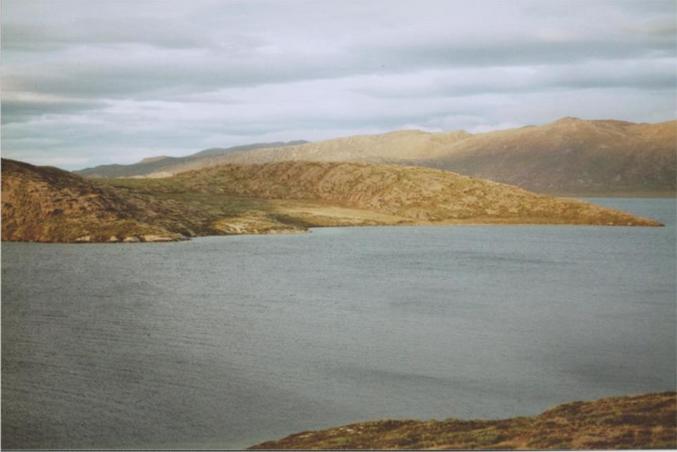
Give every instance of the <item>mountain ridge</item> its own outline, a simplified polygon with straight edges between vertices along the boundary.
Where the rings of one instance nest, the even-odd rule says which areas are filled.
[[[536,192],[565,194],[596,193],[655,193],[674,194],[677,190],[677,120],[654,124],[607,120],[582,120],[570,116],[544,125],[501,130],[472,135],[466,132],[409,134],[406,140],[393,140],[394,135],[388,134],[331,140],[283,149],[257,150],[250,153],[234,153],[224,158],[222,162],[237,163],[262,163],[285,160],[360,161],[375,163],[390,163],[438,168],[518,186]]]
[[[142,177],[150,175],[154,177],[166,177],[171,175],[175,172],[187,171],[215,164],[214,159],[229,153],[247,151],[256,149],[277,148],[308,143],[303,140],[295,140],[286,142],[281,141],[265,143],[258,143],[234,146],[226,148],[209,148],[186,156],[174,157],[164,155],[147,157],[136,163],[127,165],[117,164],[101,165],[74,171],[74,173],[87,177],[95,178],[100,177],[104,178],[133,177]]]
[[[474,134],[464,131],[434,133],[417,130],[400,130],[380,134],[351,136],[301,144],[290,142],[280,147],[272,146],[237,150],[219,155],[188,167],[168,167],[134,175],[140,177],[166,177],[185,171],[230,163],[237,164],[257,164],[284,161],[345,161],[384,164],[395,164],[436,168],[505,183],[542,193],[573,195],[674,195],[677,191],[677,120],[655,123],[635,123],[617,120],[587,120],[571,117],[565,117],[550,123]],[[80,174],[91,175],[83,170]]]

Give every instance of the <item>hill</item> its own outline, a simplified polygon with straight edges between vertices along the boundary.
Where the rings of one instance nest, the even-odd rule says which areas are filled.
[[[155,191],[162,190],[169,185],[178,184],[186,192],[221,193],[231,196],[269,199],[308,200],[381,212],[401,217],[411,222],[450,223],[466,222],[495,223],[607,224],[632,225],[646,224],[632,216],[579,201],[562,199],[535,194],[512,186],[473,178],[441,170],[405,166],[325,162],[281,162],[273,164],[253,165],[227,165],[176,175],[169,183],[163,179],[136,182],[137,186],[153,187]]]
[[[211,148],[183,157],[174,157],[164,156],[148,157],[135,164],[125,165],[114,164],[110,165],[103,165],[91,168],[87,168],[74,172],[80,175],[93,178],[116,178],[139,177],[166,177],[181,172],[217,165],[222,157],[234,152],[244,152],[256,149],[277,148],[293,145],[300,145],[307,142],[299,140],[297,141],[283,142],[261,143],[224,148]]]
[[[161,241],[208,235],[254,233],[294,232],[317,226],[411,224],[576,224],[658,226],[657,222],[582,202],[534,194],[518,188],[434,169],[352,163],[305,162],[284,162],[259,165],[224,165],[157,179],[89,179],[54,168],[37,167],[9,160],[2,160],[2,231],[4,240],[52,241]]]
[[[542,127],[530,127],[482,134],[456,145],[452,151],[429,164],[439,167],[520,186],[539,192],[558,193],[609,194],[634,194],[675,193],[677,186],[677,121],[655,124],[636,124],[618,121],[586,121],[574,118],[565,118]]]
[[[123,240],[127,237],[146,237],[150,240],[172,240],[180,236],[140,220],[137,207],[114,190],[93,183],[78,176],[56,168],[35,166],[7,159],[2,159],[2,240],[25,240],[47,242],[65,242]]]
[[[583,120],[575,118],[564,118],[549,124],[472,135],[466,132],[430,133],[419,131],[401,131],[377,135],[348,137],[296,146],[233,153],[223,157],[219,162],[240,163],[263,163],[277,161],[354,161],[374,163],[390,163],[438,168],[519,186],[529,190],[543,193],[581,195],[674,195],[677,189],[677,121],[654,124],[640,124],[610,120]]]
[[[626,397],[608,398],[590,402],[573,402],[558,406],[535,417],[522,417],[500,420],[466,420],[450,419],[443,421],[388,420],[359,423],[326,430],[298,433],[279,440],[261,443],[250,449],[499,449],[649,449],[657,448],[672,449],[677,448],[677,397],[675,392]]]

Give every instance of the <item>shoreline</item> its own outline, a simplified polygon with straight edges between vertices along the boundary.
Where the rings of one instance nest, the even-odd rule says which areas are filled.
[[[218,237],[257,236],[274,236],[301,235],[311,233],[315,229],[341,228],[341,229],[364,228],[391,227],[401,228],[410,227],[518,227],[590,227],[613,228],[663,228],[667,225],[657,220],[647,219],[658,223],[645,225],[635,224],[606,224],[535,222],[510,221],[490,222],[485,223],[474,220],[432,223],[418,223],[359,225],[343,225],[311,226],[304,230],[293,229],[287,230],[278,230],[259,232],[246,232],[238,234],[213,234],[158,240],[145,240],[140,238],[136,240],[98,241],[85,241],[81,240],[69,241],[48,241],[10,240],[2,239],[1,243],[25,243],[48,244],[89,245],[97,244],[122,245],[155,244],[186,242],[199,238]]]
[[[503,227],[507,226],[514,227],[560,227],[564,226],[571,227],[638,228],[663,228],[667,225],[660,220],[628,212],[630,214],[647,221],[653,222],[656,224],[599,224],[546,221],[542,218],[535,218],[531,221],[526,221],[522,218],[511,219],[507,218],[494,219],[492,218],[484,219],[479,218],[448,220],[439,222],[415,222],[403,221],[396,223],[370,224],[338,224],[316,225],[307,226],[303,228],[276,229],[264,230],[260,232],[250,232],[198,235],[173,238],[164,237],[160,240],[143,240],[140,236],[134,240],[68,241],[9,240],[2,238],[1,243],[23,243],[85,245],[97,244],[124,245],[152,244],[187,242],[195,239],[211,237],[217,237],[295,235],[311,234],[314,229],[341,228],[407,227]],[[669,197],[648,197],[644,198],[636,197],[606,197],[610,199],[644,199],[665,200]],[[582,198],[581,201],[588,202],[587,198]]]
[[[394,420],[390,419],[360,422],[327,429],[295,433],[283,438],[252,445],[248,450],[307,449],[351,449],[355,450],[370,449],[552,449],[677,448],[677,392],[665,392],[604,398],[592,401],[576,401],[557,405],[535,416],[521,416],[497,420],[475,419],[467,420],[451,418],[444,420]]]
[[[225,165],[182,174],[167,179],[94,181],[52,168],[43,168],[5,159],[3,163],[3,238],[50,243],[123,243],[176,241],[198,236],[283,233],[304,231],[311,227],[386,225],[574,224],[586,225],[663,226],[658,221],[573,198],[559,198],[527,191],[517,187],[440,170],[411,167],[349,163],[283,162],[258,165]]]

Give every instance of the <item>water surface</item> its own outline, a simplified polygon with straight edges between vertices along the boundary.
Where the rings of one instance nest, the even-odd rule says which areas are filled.
[[[210,237],[180,243],[72,245],[2,243],[2,438],[4,447],[174,447],[237,448],[300,431],[377,418],[494,418],[536,414],[555,404],[571,400],[675,389],[675,199],[596,199],[601,203],[667,221],[666,228],[509,226],[329,228],[302,235]]]

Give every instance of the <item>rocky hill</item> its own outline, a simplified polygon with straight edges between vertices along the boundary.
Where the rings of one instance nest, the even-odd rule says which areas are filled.
[[[421,163],[516,185],[538,192],[592,194],[674,194],[677,187],[677,121],[654,124],[637,124],[619,121],[586,121],[574,118],[565,118],[547,125],[495,132],[479,135],[459,143],[447,154],[431,161]]]
[[[657,222],[582,202],[539,195],[511,186],[472,178],[445,171],[423,168],[353,163],[304,162],[285,162],[257,165],[224,165],[157,179],[89,179],[54,168],[37,167],[9,160],[2,160],[2,239],[51,242],[124,241],[159,241],[218,234],[293,232],[316,226],[407,224],[457,224],[470,223],[631,225],[636,226],[658,226]]]
[[[233,148],[208,150],[183,158],[158,157],[132,165],[111,165],[82,170],[79,174],[90,177],[167,177],[182,172],[230,163],[241,164],[267,163],[282,161],[331,161],[399,164],[438,168],[515,185],[535,192],[580,195],[674,195],[677,190],[677,121],[653,124],[606,120],[585,120],[569,117],[541,126],[532,126],[472,135],[467,132],[430,133],[416,130],[406,130],[377,135],[353,136],[312,143],[300,142],[258,144]]]
[[[181,172],[217,165],[221,162],[221,158],[231,153],[238,152],[244,152],[257,149],[274,148],[281,148],[286,146],[306,144],[304,140],[284,142],[261,143],[225,148],[210,148],[188,156],[180,157],[159,156],[145,158],[138,163],[127,165],[114,164],[110,165],[103,165],[91,168],[87,168],[74,172],[80,175],[93,178],[161,177],[166,177]]]
[[[7,159],[2,159],[2,240],[25,240],[45,242],[116,241],[126,239],[137,240],[141,237],[146,237],[150,240],[163,240],[177,239],[179,235],[140,220],[137,207],[114,190],[93,183],[78,176],[59,169],[48,167],[38,167]]]
[[[615,195],[673,195],[677,188],[677,121],[654,124],[640,124],[610,120],[583,120],[575,118],[564,118],[549,124],[472,135],[466,132],[432,133],[417,131],[402,131],[378,135],[349,137],[302,145],[232,153],[220,159],[218,163],[263,163],[277,161],[354,161],[376,163],[391,163],[438,168],[515,185],[536,192],[564,194]]]
[[[446,171],[425,168],[351,163],[319,162],[280,162],[275,164],[253,165],[226,165],[178,175],[172,179],[189,192],[222,193],[232,196],[242,196],[269,199],[311,200],[392,214],[412,221],[445,223],[464,222],[497,223],[608,224],[631,225],[646,224],[629,215],[574,200],[556,198],[532,193],[512,186],[460,175]],[[154,186],[161,187],[164,182],[156,181]]]
[[[610,398],[589,402],[576,402],[563,404],[534,417],[523,417],[500,420],[466,420],[450,419],[443,421],[388,420],[359,423],[331,429],[298,433],[279,440],[261,443],[250,449],[372,449],[380,450],[397,449],[589,449],[677,449],[677,396],[674,392],[627,397]]]

